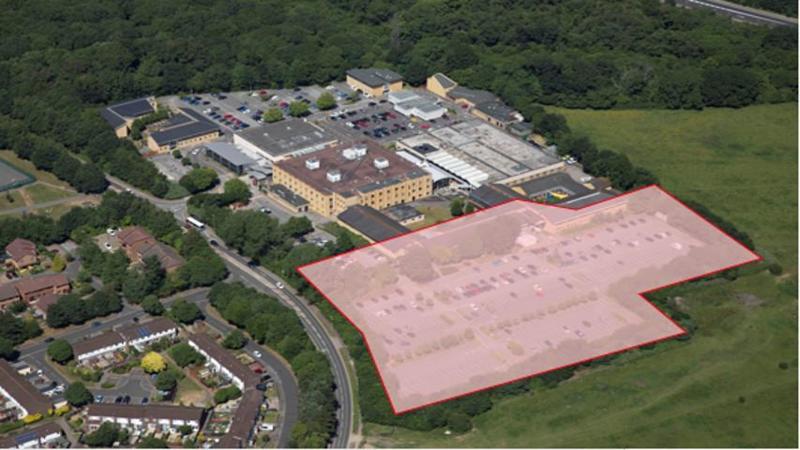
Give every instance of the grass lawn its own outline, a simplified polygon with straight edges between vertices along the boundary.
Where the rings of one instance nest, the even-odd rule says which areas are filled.
[[[446,436],[443,429],[425,433],[367,424],[368,446],[477,447],[796,447],[798,438],[797,307],[797,104],[748,107],[740,110],[672,111],[562,111],[572,128],[593,138],[602,147],[626,153],[635,163],[653,171],[667,189],[684,198],[697,200],[751,234],[761,254],[778,259],[790,275],[775,277],[763,272],[746,275],[735,281],[680,287],[682,303],[699,328],[689,341],[670,341],[651,349],[624,353],[609,366],[589,369],[553,389],[535,388],[532,393],[498,401],[490,412],[474,418],[474,430],[462,436]]]
[[[0,210],[12,209],[25,206],[25,204],[20,193],[16,190],[12,190],[0,194]]]
[[[39,204],[71,197],[77,194],[73,191],[69,191],[56,188],[40,183],[36,183],[24,188],[35,204]]]
[[[788,269],[797,267],[797,167],[798,163],[797,104],[754,106],[737,110],[729,109],[711,109],[703,111],[602,111],[553,109],[566,117],[572,130],[589,135],[599,146],[627,154],[634,163],[651,170],[658,176],[663,186],[680,197],[698,201],[750,234],[761,251],[771,254]]]
[[[206,390],[188,376],[187,376],[179,381],[175,395],[176,402],[180,404],[193,405],[208,405],[211,399],[210,396]]]
[[[69,184],[59,179],[52,173],[36,169],[34,165],[29,161],[19,158],[12,150],[0,150],[0,158],[1,158],[15,166],[26,171],[38,180],[54,185],[62,187],[66,189],[70,189]]]
[[[409,225],[408,228],[414,230],[428,226],[451,218],[452,216],[450,212],[449,206],[417,206],[417,209],[425,215],[425,217],[422,221]]]

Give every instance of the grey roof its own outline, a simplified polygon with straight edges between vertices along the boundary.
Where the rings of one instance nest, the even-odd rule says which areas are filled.
[[[499,100],[492,100],[475,104],[475,108],[485,114],[502,122],[509,122],[517,120],[516,114],[518,113],[515,110]]]
[[[516,122],[508,126],[508,130],[515,134],[520,135],[525,135],[530,134],[533,130],[533,125],[529,122]]]
[[[448,96],[454,99],[464,98],[474,104],[492,101],[499,101],[498,97],[489,91],[472,89],[461,86],[457,86],[448,92]]]
[[[255,163],[253,159],[243,153],[233,144],[219,142],[221,143],[211,143],[205,144],[206,151],[216,154],[218,157],[227,161],[234,166],[248,166]]]
[[[520,194],[507,186],[499,184],[485,184],[470,192],[469,199],[478,206],[483,208],[497,205],[508,201],[515,198],[523,198]]]
[[[364,69],[352,69],[347,71],[347,75],[349,75],[370,87],[377,87],[403,80],[403,77],[399,74],[388,69],[376,68],[368,68]]]
[[[323,129],[310,124],[300,119],[289,119],[252,128],[239,132],[238,136],[254,145],[263,151],[274,157],[283,156],[324,146],[336,141],[335,137]]]
[[[575,181],[567,173],[559,172],[544,177],[531,180],[520,184],[519,187],[529,196],[536,196],[557,189],[565,191],[570,197],[577,196],[583,196],[592,192],[592,190]]]
[[[281,184],[274,184],[271,188],[273,193],[277,195],[282,199],[292,205],[298,207],[300,207],[308,204],[307,200],[301,196],[295,193],[283,185]]]
[[[437,73],[432,76],[439,82],[439,84],[445,89],[449,89],[449,88],[457,86],[457,83],[445,75],[441,73]]]
[[[190,109],[185,108],[181,108],[181,115],[174,116],[168,120],[164,128],[150,134],[157,144],[161,146],[176,143],[188,139],[208,134],[214,132],[219,132],[220,128],[202,115]]]
[[[604,191],[596,191],[580,197],[569,199],[563,202],[558,205],[576,209],[591,205],[614,197],[612,194]]]
[[[372,207],[360,205],[356,205],[350,207],[337,216],[339,220],[351,227],[370,239],[376,242],[386,240],[405,233],[410,230]]]
[[[101,116],[111,125],[116,128],[125,123],[125,119],[133,119],[155,112],[147,98],[140,98],[115,104],[101,110]]]

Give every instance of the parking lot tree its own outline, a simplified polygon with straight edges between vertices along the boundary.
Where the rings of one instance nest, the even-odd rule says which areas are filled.
[[[237,350],[242,348],[247,344],[247,339],[245,335],[241,331],[237,329],[232,331],[226,336],[222,342],[222,344],[225,348]]]
[[[316,102],[317,107],[321,110],[327,110],[334,109],[337,105],[336,101],[333,95],[329,92],[323,92],[319,97]]]
[[[69,342],[63,339],[57,339],[50,343],[47,348],[47,355],[54,361],[63,365],[72,359],[74,355],[72,346]]]
[[[293,117],[304,117],[310,113],[308,104],[300,101],[294,101],[289,104],[289,114]]]
[[[284,119],[283,113],[280,109],[276,108],[270,108],[263,114],[262,118],[265,122],[270,123],[277,122]]]
[[[314,230],[312,223],[306,216],[297,217],[293,216],[288,219],[287,221],[280,225],[281,231],[293,238],[298,238],[310,233]]]
[[[144,355],[141,360],[141,366],[145,372],[150,373],[158,373],[164,371],[166,368],[166,362],[163,356],[156,352],[151,351]]]
[[[164,314],[166,310],[161,301],[154,295],[148,295],[142,300],[141,305],[142,309],[147,313],[153,316],[160,316]]]
[[[226,402],[237,398],[241,396],[241,392],[239,388],[235,386],[231,385],[217,390],[214,394],[214,400],[215,404],[221,404]]]
[[[140,439],[136,444],[136,448],[141,448],[145,449],[150,448],[169,448],[168,443],[163,439],[148,435]]]
[[[184,299],[178,299],[172,306],[169,311],[170,316],[177,321],[184,324],[190,324],[202,318],[203,316],[199,308],[194,304],[189,302]]]
[[[176,149],[177,150],[173,150],[171,154],[172,154],[173,158],[179,160],[183,158],[181,151]]]
[[[207,190],[212,188],[219,182],[219,178],[216,172],[212,168],[202,167],[191,169],[191,171],[179,179],[179,184],[193,194]]]
[[[82,382],[74,382],[67,387],[64,392],[64,398],[69,404],[75,407],[80,407],[92,402],[93,400],[93,395],[85,386]]]
[[[178,382],[178,378],[175,372],[171,370],[167,370],[159,373],[156,378],[155,383],[155,387],[161,391],[170,392],[176,388]]]
[[[97,430],[84,436],[84,443],[90,447],[96,447],[111,448],[116,441],[120,439],[120,429],[119,425],[108,422],[103,422]]]
[[[169,350],[169,354],[178,366],[182,368],[189,366],[203,363],[205,359],[203,356],[187,343],[182,342],[175,345]]]

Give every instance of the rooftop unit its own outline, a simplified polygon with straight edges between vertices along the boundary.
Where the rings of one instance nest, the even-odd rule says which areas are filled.
[[[389,162],[386,158],[382,157],[379,157],[374,159],[373,163],[376,169],[381,170],[385,169],[389,167]]]
[[[310,158],[305,161],[305,165],[307,169],[312,170],[316,170],[320,168],[320,163],[319,159],[315,158]]]
[[[332,169],[327,172],[326,176],[328,181],[332,183],[335,183],[341,181],[342,175],[341,177],[341,172],[337,169]]]
[[[350,147],[343,150],[342,153],[343,157],[349,160],[354,160],[365,156],[367,152],[367,147],[364,145],[355,145],[357,146]]]

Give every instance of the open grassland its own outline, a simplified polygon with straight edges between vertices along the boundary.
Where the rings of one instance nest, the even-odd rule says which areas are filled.
[[[557,110],[566,116],[572,129],[590,136],[601,147],[626,153],[634,163],[654,171],[664,187],[683,198],[697,200],[751,234],[761,254],[777,259],[790,274],[774,277],[767,272],[751,273],[731,282],[720,279],[707,284],[689,284],[678,287],[679,303],[699,327],[690,340],[665,342],[650,350],[639,350],[622,354],[608,366],[579,371],[576,377],[552,389],[537,387],[530,393],[497,402],[492,410],[474,419],[475,428],[464,436],[446,435],[442,429],[426,433],[366,424],[367,444],[377,446],[430,447],[796,447],[797,443],[797,231],[797,121],[796,104],[757,106],[739,110],[673,111],[589,111]]]
[[[665,188],[682,198],[696,200],[750,234],[761,252],[765,250],[788,269],[797,268],[797,167],[798,163],[797,104],[789,104],[753,106],[741,109],[710,109],[702,111],[625,110],[621,111],[602,111],[553,109],[567,117],[568,123],[573,130],[591,137],[598,146],[626,154],[634,163],[650,170],[656,174]]]

